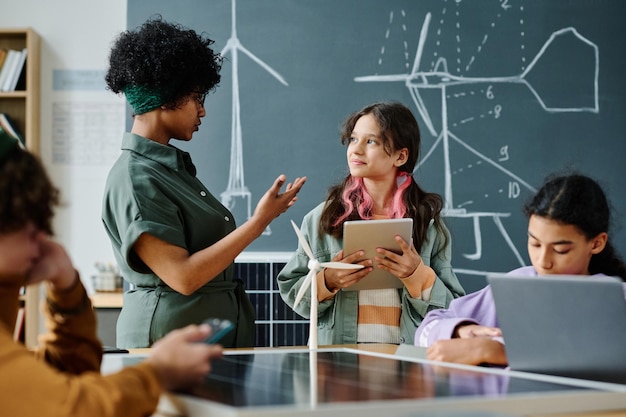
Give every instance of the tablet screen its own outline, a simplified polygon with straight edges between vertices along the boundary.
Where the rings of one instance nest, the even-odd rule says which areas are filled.
[[[366,253],[362,259],[372,259],[374,263],[374,270],[356,284],[343,290],[348,291],[368,289],[395,288],[400,288],[404,285],[399,279],[388,272],[377,268],[375,260],[376,248],[380,247],[400,253],[400,248],[394,237],[399,234],[406,242],[411,242],[413,220],[409,218],[396,219],[370,220],[346,221],[344,225],[343,247],[344,257],[358,250],[362,250]]]

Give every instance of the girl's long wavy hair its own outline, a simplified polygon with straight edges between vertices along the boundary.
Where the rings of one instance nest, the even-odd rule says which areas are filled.
[[[358,119],[365,115],[372,115],[376,120],[381,130],[384,150],[390,155],[396,149],[408,148],[407,162],[399,168],[398,185],[394,195],[392,204],[388,209],[387,215],[391,218],[401,218],[405,217],[413,219],[413,243],[418,253],[426,238],[429,225],[432,219],[436,228],[443,232],[441,213],[444,201],[440,195],[424,191],[413,179],[412,173],[419,158],[420,138],[419,127],[415,118],[409,109],[401,103],[391,102],[381,102],[369,105],[349,116],[344,123],[341,130],[341,144],[346,145],[351,137],[355,125]],[[326,233],[338,238],[343,238],[343,222],[350,220],[364,220],[372,218],[373,201],[365,188],[362,178],[354,178],[349,174],[342,182],[331,187],[328,191],[326,202],[320,219],[319,234]]]
[[[609,233],[610,223],[610,208],[609,203],[603,190],[597,182],[586,176],[578,174],[551,176],[536,194],[525,204],[524,213],[529,218],[533,215],[553,220],[560,223],[574,226],[580,230],[588,239],[592,239],[602,232]],[[602,273],[606,275],[620,277],[626,282],[626,266],[609,239],[603,251],[592,256],[589,265],[589,273],[594,274]]]

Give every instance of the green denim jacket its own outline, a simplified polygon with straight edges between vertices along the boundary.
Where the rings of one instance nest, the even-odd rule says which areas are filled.
[[[451,267],[451,249],[449,231],[445,230],[449,242],[437,255],[432,257],[444,244],[444,235],[439,233],[431,221],[426,240],[422,246],[420,255],[424,264],[433,268],[437,276],[429,301],[413,298],[405,288],[399,289],[402,306],[400,321],[401,343],[413,345],[415,331],[428,311],[439,308],[446,308],[453,299],[466,294]],[[338,291],[333,298],[320,302],[318,306],[318,341],[319,345],[340,344],[352,344],[357,342],[358,291]],[[342,248],[342,241],[326,234],[320,237],[317,231],[320,218],[324,204],[322,203],[304,217],[301,230],[309,243],[316,259],[321,262],[329,262]],[[286,303],[293,308],[295,298],[308,272],[308,259],[300,244],[296,251],[277,277],[278,285],[281,296]],[[311,299],[309,290],[294,311],[303,317],[309,318]]]

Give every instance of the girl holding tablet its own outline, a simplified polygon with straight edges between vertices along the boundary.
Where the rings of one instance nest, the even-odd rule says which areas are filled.
[[[363,220],[401,218],[413,218],[412,241],[405,241],[397,235],[396,240],[402,252],[398,253],[379,248],[376,258],[359,261],[366,268],[355,270],[322,269],[316,276],[318,300],[311,300],[309,291],[294,310],[308,319],[311,302],[318,303],[319,344],[374,343],[412,344],[415,330],[429,310],[447,307],[454,298],[464,295],[464,291],[453,271],[451,264],[450,235],[441,218],[442,196],[424,191],[414,180],[413,171],[419,158],[420,134],[417,122],[410,110],[400,103],[384,102],[370,105],[349,116],[341,129],[341,143],[347,146],[346,150],[349,174],[341,183],[331,187],[326,201],[315,208],[304,217],[301,229],[319,262],[333,261],[356,263],[363,255],[361,250],[351,253],[343,253],[343,223],[350,220]],[[277,278],[281,295],[284,301],[293,308],[296,295],[308,272],[308,258],[300,246]],[[403,284],[401,288],[352,291],[339,291],[357,283],[373,270],[375,264],[398,278]]]

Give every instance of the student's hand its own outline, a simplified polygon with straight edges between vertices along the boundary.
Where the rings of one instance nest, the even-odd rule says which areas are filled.
[[[155,368],[166,390],[182,390],[201,382],[206,375],[211,369],[211,360],[221,357],[223,350],[220,345],[209,345],[203,342],[209,335],[211,330],[207,324],[199,325],[191,325],[171,332],[153,344],[150,354],[146,361]]]
[[[56,290],[62,290],[71,287],[75,282],[79,278],[69,256],[62,245],[54,241],[49,237],[42,233],[37,237],[40,251],[40,254],[32,268],[29,272],[26,283],[28,285],[46,281]]]
[[[378,255],[375,259],[377,263],[377,267],[387,271],[405,282],[405,286],[420,290],[420,292],[433,286],[435,281],[435,274],[432,269],[424,265],[420,256],[412,243],[410,245],[400,236],[396,234],[395,239],[403,252],[400,254],[381,248],[375,249]],[[410,283],[405,280],[410,279]]]
[[[328,290],[333,291],[351,286],[358,282],[373,270],[371,260],[367,259],[357,262],[357,261],[363,257],[364,253],[363,251],[357,251],[343,258],[343,252],[342,250],[331,260],[334,262],[341,262],[353,264],[360,264],[366,267],[359,269],[338,269],[326,268],[323,270],[325,283]]]
[[[508,362],[504,345],[498,341],[487,338],[472,338],[468,339],[449,339],[437,341],[427,348],[427,359],[430,360],[475,365],[486,363],[497,365],[506,365]]]
[[[281,174],[260,200],[254,211],[253,218],[257,219],[262,223],[264,229],[273,220],[292,206],[297,202],[297,195],[306,181],[306,177],[297,177],[293,183],[288,183],[284,193],[280,194],[280,190],[286,181],[286,176]]]
[[[378,255],[375,259],[379,268],[388,271],[399,278],[405,278],[413,274],[422,261],[413,244],[409,245],[403,238],[396,234],[395,239],[402,251],[402,253],[398,254],[392,251],[387,250],[383,248],[377,248],[376,251]]]
[[[491,327],[474,324],[458,325],[454,332],[454,337],[461,338],[468,338],[487,337],[491,338],[496,337],[501,337],[502,335],[501,329],[496,327]]]

